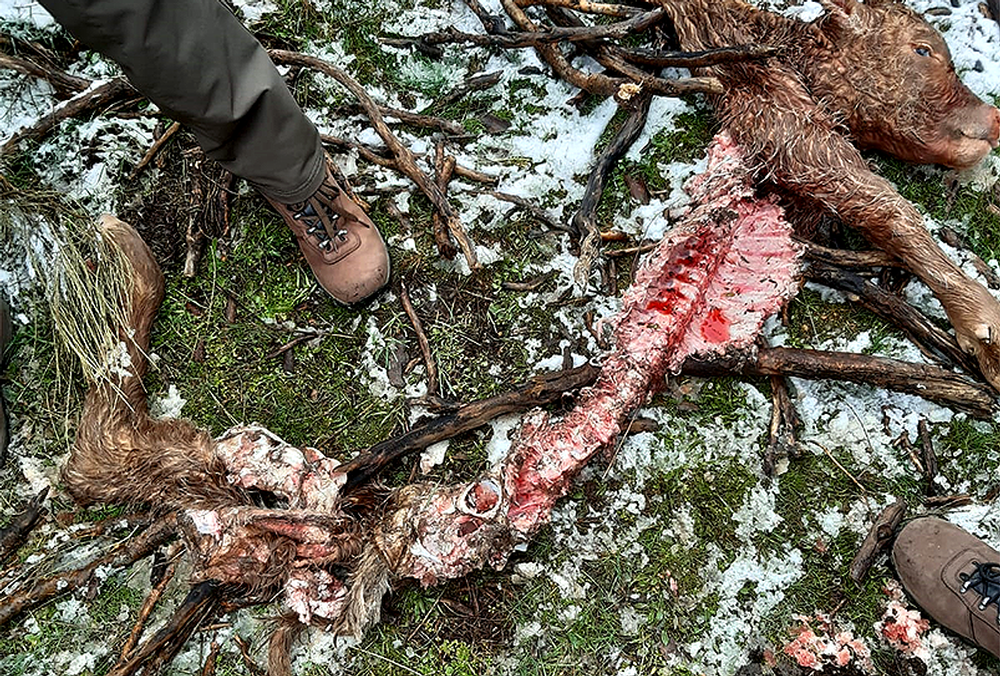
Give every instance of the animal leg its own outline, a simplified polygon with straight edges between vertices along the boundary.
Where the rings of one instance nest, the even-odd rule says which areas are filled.
[[[174,506],[183,501],[186,506],[197,506],[202,503],[226,504],[232,501],[233,490],[226,486],[213,453],[214,442],[207,434],[182,419],[154,420],[150,418],[142,378],[148,367],[147,354],[153,320],[164,296],[163,278],[150,250],[131,226],[111,216],[103,216],[100,223],[103,235],[117,244],[131,262],[133,273],[129,326],[116,327],[131,361],[127,372],[110,383],[94,383],[88,392],[72,454],[63,471],[63,478],[71,495],[79,502],[148,503],[164,507]]]
[[[928,233],[920,214],[888,181],[873,172],[858,151],[838,129],[830,117],[816,105],[795,76],[778,71],[761,76],[769,79],[765,86],[755,88],[752,94],[730,93],[724,119],[734,138],[754,156],[761,174],[805,200],[814,201],[838,214],[842,220],[861,231],[872,243],[898,258],[927,285],[941,302],[953,326],[960,346],[976,358],[985,377],[995,389],[1000,389],[1000,305],[982,285],[967,276],[944,253]]]

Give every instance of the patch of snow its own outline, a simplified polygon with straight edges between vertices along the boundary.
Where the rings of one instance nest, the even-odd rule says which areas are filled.
[[[175,384],[169,384],[167,393],[151,397],[149,403],[150,415],[155,418],[177,418],[181,417],[182,410],[187,401],[181,395]]]

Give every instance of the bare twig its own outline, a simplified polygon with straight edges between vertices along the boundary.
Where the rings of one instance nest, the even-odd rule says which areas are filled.
[[[53,88],[57,95],[63,98],[68,98],[85,90],[93,84],[89,80],[72,75],[57,69],[41,65],[31,60],[6,54],[0,52],[0,69],[10,69],[35,78],[47,81]]]
[[[170,563],[159,581],[152,588],[141,606],[134,626],[120,653],[119,662],[127,661],[141,636],[146,622],[169,583],[173,578],[176,568],[176,563]]]
[[[438,130],[450,135],[461,136],[468,132],[458,123],[429,115],[378,105],[378,110],[385,118],[397,118],[400,122],[422,128]],[[331,110],[331,114],[339,117],[350,115],[365,114],[366,112],[363,106],[359,104],[350,104],[337,107]]]
[[[11,523],[0,531],[0,563],[5,562],[21,545],[35,526],[47,511],[43,505],[50,489],[46,487],[30,500],[22,513],[13,519]]]
[[[599,227],[596,222],[597,209],[607,180],[620,158],[624,155],[639,136],[645,126],[652,98],[651,94],[644,92],[639,94],[625,121],[601,153],[592,171],[579,209],[571,221],[581,237],[579,258],[573,273],[576,286],[581,290],[586,289],[594,261],[599,253],[601,239]]]
[[[501,201],[508,202],[515,205],[529,214],[534,218],[554,230],[573,232],[572,228],[564,225],[533,202],[524,198],[514,195],[497,191],[476,191],[475,194],[484,194],[489,195]]]
[[[447,199],[447,189],[455,168],[455,157],[444,154],[444,144],[439,142],[436,146],[435,153],[435,182],[445,199]],[[432,216],[433,235],[439,251],[442,256],[447,259],[452,259],[457,252],[450,240],[447,224],[443,216],[439,211],[435,211]]]
[[[992,289],[1000,289],[1000,276],[980,257],[969,249],[968,244],[962,236],[950,227],[943,227],[938,230],[938,234],[943,241],[950,246],[957,249],[963,250],[970,259],[973,266],[979,274],[983,276],[988,286]]]
[[[877,517],[850,566],[850,577],[856,583],[862,582],[866,577],[877,556],[889,547],[893,539],[894,535],[906,512],[906,503],[902,500],[898,500],[888,507]]]
[[[134,537],[128,538],[106,555],[80,568],[60,572],[47,578],[37,581],[29,589],[17,592],[0,600],[0,626],[4,625],[22,612],[38,606],[52,598],[66,591],[86,586],[94,572],[101,567],[110,567],[114,568],[126,566],[148,555],[174,535],[177,526],[175,514],[170,514],[152,525],[144,532]]]
[[[418,342],[427,370],[427,390],[429,396],[434,397],[439,394],[437,367],[427,338],[422,326],[422,323],[410,300],[405,283],[400,281],[400,297],[404,310],[409,318],[417,337]]]
[[[498,416],[517,411],[521,411],[557,400],[566,392],[592,383],[596,378],[600,368],[587,364],[571,370],[538,375],[526,384],[508,393],[466,404],[455,411],[416,425],[408,432],[400,437],[379,443],[346,463],[340,469],[348,474],[347,488],[357,487],[372,477],[383,467],[406,454],[421,450],[434,443],[457,435],[485,424]]]
[[[480,74],[469,78],[456,86],[446,95],[432,105],[427,112],[435,111],[439,111],[459,101],[472,92],[488,89],[498,84],[502,77],[502,71],[496,71],[492,73]]]
[[[896,325],[928,355],[949,365],[963,368],[970,373],[979,375],[980,371],[975,358],[965,353],[950,334],[933,324],[923,315],[900,298],[886,291],[857,275],[825,263],[812,262],[804,272],[809,278],[853,295],[862,305]]]
[[[938,465],[934,448],[926,418],[921,418],[918,424],[918,431],[921,443],[923,467],[923,471],[928,483],[928,495],[934,494],[934,481],[938,472]]]
[[[797,241],[804,246],[804,256],[805,260],[820,262],[839,267],[848,268],[860,268],[867,269],[883,267],[902,267],[902,262],[893,256],[881,250],[856,251],[828,248],[815,243],[802,240]]]
[[[781,375],[812,379],[844,380],[912,394],[967,413],[978,418],[991,418],[997,401],[991,388],[954,372],[927,364],[920,364],[862,354],[781,348],[760,348],[753,357],[730,357],[707,361],[688,359],[682,367],[682,372],[689,375],[706,376],[737,374],[748,376],[762,376]]]
[[[131,173],[129,180],[134,180],[171,138],[181,127],[180,123],[174,122],[164,132],[151,146],[137,164]]]
[[[427,34],[418,38],[421,43],[432,45],[458,43],[467,43],[479,46],[496,46],[508,49],[526,48],[565,41],[570,42],[608,38],[622,38],[644,30],[662,20],[664,15],[663,10],[658,8],[652,11],[638,14],[626,20],[606,25],[582,27],[551,27],[535,32],[509,32],[485,35],[465,33],[450,27],[438,32]]]
[[[797,447],[796,434],[796,428],[799,423],[799,419],[791,399],[786,378],[779,376],[770,376],[772,395],[772,416],[769,431],[769,439],[765,453],[763,469],[768,476],[773,476],[777,458],[793,455]]]
[[[640,13],[641,9],[627,5],[596,2],[589,0],[516,0],[517,6],[522,8],[532,6],[559,7],[577,10],[581,12],[621,18],[628,18]]]
[[[303,66],[312,68],[337,80],[359,100],[375,130],[395,157],[397,167],[413,181],[428,198],[437,210],[442,213],[452,234],[466,258],[470,269],[474,271],[481,269],[476,253],[456,213],[438,187],[416,164],[414,155],[391,132],[385,122],[377,106],[360,84],[343,71],[332,64],[321,59],[303,54],[284,50],[269,50],[270,57],[280,64]]]
[[[132,676],[147,662],[155,673],[156,668],[170,662],[202,621],[217,609],[220,596],[220,588],[217,582],[209,580],[194,586],[167,624],[152,637],[141,645],[127,661],[117,664],[108,672],[107,676]]]

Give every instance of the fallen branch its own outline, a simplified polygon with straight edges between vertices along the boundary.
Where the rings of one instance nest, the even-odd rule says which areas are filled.
[[[0,564],[4,563],[9,557],[15,553],[41,518],[47,513],[43,503],[50,489],[46,487],[30,500],[22,513],[13,519],[11,523],[0,531]]]
[[[444,144],[439,142],[435,149],[435,182],[442,195],[447,199],[447,189],[455,168],[455,157],[444,154]],[[452,259],[457,252],[449,237],[449,229],[445,220],[440,211],[435,211],[432,215],[432,226],[434,238],[439,252],[446,259]]]
[[[398,119],[400,122],[422,128],[437,130],[455,136],[461,136],[467,133],[466,129],[458,123],[429,115],[378,105],[378,109],[383,117]],[[337,107],[331,110],[331,115],[337,117],[367,113],[363,105],[357,104],[350,104]]]
[[[381,442],[337,469],[348,474],[346,489],[362,485],[388,464],[407,454],[422,450],[432,444],[476,428],[504,414],[523,411],[559,400],[567,392],[588,385],[596,379],[600,368],[587,364],[571,370],[541,374],[511,392],[463,405],[455,411],[418,424],[402,436]]]
[[[585,13],[624,18],[631,17],[643,11],[638,8],[626,5],[596,2],[589,0],[516,0],[517,6],[521,8],[533,6],[552,7],[558,7],[577,10]]]
[[[808,278],[852,295],[863,306],[897,326],[929,356],[950,366],[963,368],[970,373],[979,375],[980,371],[975,358],[965,353],[950,334],[933,324],[921,313],[901,299],[854,273],[821,262],[812,262],[804,272]]]
[[[709,361],[690,359],[685,362],[682,369],[683,374],[704,377],[724,375],[763,376],[781,375],[809,379],[823,379],[848,381],[911,394],[967,413],[977,418],[992,418],[996,403],[992,388],[951,371],[927,364],[920,364],[862,354],[783,348],[762,348],[752,357],[733,357]]]
[[[866,577],[877,556],[888,548],[894,538],[895,532],[904,517],[907,506],[903,500],[898,500],[888,507],[881,513],[873,524],[850,566],[850,577],[856,583],[861,583]]]
[[[416,334],[427,372],[427,387],[428,397],[434,398],[439,395],[438,377],[436,363],[430,348],[429,342],[423,329],[421,321],[410,300],[405,283],[401,281],[400,286],[400,300]]]
[[[473,194],[485,194],[493,197],[498,200],[508,202],[515,205],[529,214],[535,219],[554,230],[569,232],[573,232],[572,228],[562,224],[559,220],[549,214],[535,203],[527,199],[514,195],[497,191],[477,191]]]
[[[137,164],[131,173],[129,179],[131,181],[136,179],[141,172],[181,127],[180,123],[174,121],[164,132],[151,146]]]
[[[78,569],[63,571],[34,583],[30,589],[17,592],[0,600],[0,626],[4,625],[22,612],[37,607],[57,595],[86,586],[97,569],[103,567],[118,568],[126,566],[151,554],[154,550],[174,536],[177,526],[175,514],[170,514],[151,525],[145,532],[125,540],[107,554]]]
[[[160,579],[154,584],[140,608],[138,615],[129,636],[120,652],[119,663],[127,661],[141,637],[145,624],[169,583],[173,578],[176,568],[175,562],[168,565]]]
[[[220,586],[214,581],[210,580],[200,583],[191,589],[184,601],[175,612],[168,623],[138,649],[127,661],[117,664],[108,672],[107,676],[131,676],[147,663],[150,673],[156,673],[160,667],[169,663],[202,621],[217,609],[220,597]]]
[[[872,269],[886,267],[902,267],[902,262],[893,256],[881,250],[854,251],[824,247],[813,242],[799,240],[804,248],[804,256],[806,260],[818,262],[842,268],[853,268]]]
[[[57,106],[51,113],[42,117],[33,124],[14,133],[0,149],[0,157],[14,151],[25,141],[39,140],[61,123],[66,120],[88,112],[99,110],[135,94],[135,90],[123,79],[115,78],[99,85],[92,87]]]
[[[355,150],[361,158],[369,163],[402,172],[393,158],[381,155],[374,149],[368,146],[331,135],[321,135],[321,139],[324,144],[343,150]],[[500,178],[472,169],[468,168],[456,163],[454,170],[455,176],[476,182],[493,185],[497,183]],[[414,157],[423,157],[423,154],[415,154]]]
[[[581,237],[579,259],[575,266],[573,275],[577,288],[581,290],[586,289],[593,264],[600,250],[601,235],[596,220],[597,209],[608,178],[616,166],[618,161],[629,149],[641,133],[646,123],[652,99],[651,93],[644,92],[639,94],[625,121],[609,143],[601,153],[590,175],[580,207],[571,221]]]
[[[983,276],[990,289],[1000,289],[1000,276],[979,256],[971,251],[965,239],[958,233],[950,227],[943,227],[938,230],[938,234],[942,241],[954,248],[964,251],[969,258],[973,266],[979,274]]]
[[[921,456],[924,475],[928,483],[928,495],[933,495],[934,491],[934,481],[938,472],[938,465],[932,440],[930,434],[926,418],[921,418],[918,424],[918,431],[920,439],[922,452]]]
[[[397,167],[413,181],[428,198],[445,219],[451,233],[461,248],[471,270],[475,271],[482,269],[473,247],[457,215],[437,185],[416,164],[414,154],[394,136],[386,124],[378,107],[357,81],[343,71],[327,61],[296,52],[281,50],[269,50],[270,57],[278,64],[310,67],[338,81],[358,99],[373,127],[395,158]]]
[[[524,31],[495,34],[471,34],[462,32],[450,27],[438,32],[426,34],[414,40],[429,45],[464,43],[480,46],[495,46],[507,49],[518,49],[565,41],[570,42],[608,38],[622,38],[644,30],[661,21],[664,15],[663,10],[658,8],[652,11],[634,15],[627,20],[605,25],[582,27],[553,27],[535,32]]]
[[[503,74],[500,70],[496,72],[477,75],[470,78],[457,85],[446,95],[432,105],[427,112],[434,111],[439,111],[461,100],[469,94],[476,91],[480,91],[491,88],[500,82]]]
[[[72,75],[57,69],[41,65],[33,61],[16,56],[0,53],[0,69],[9,69],[47,82],[51,85],[57,96],[61,98],[67,98],[86,90],[93,84],[90,80]]]
[[[772,415],[769,430],[769,437],[764,457],[763,469],[767,476],[774,476],[774,472],[777,458],[794,455],[797,449],[796,429],[799,424],[799,418],[792,402],[785,376],[770,376],[772,396]]]

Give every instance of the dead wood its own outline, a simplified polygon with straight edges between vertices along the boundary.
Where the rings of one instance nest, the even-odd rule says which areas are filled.
[[[212,641],[210,648],[210,651],[205,661],[203,668],[201,672],[201,676],[214,676],[216,672],[217,657],[222,645],[216,641]]]
[[[727,63],[761,59],[773,56],[779,51],[772,46],[754,45],[742,45],[689,52],[679,51],[665,51],[647,48],[638,48],[618,49],[617,53],[628,62],[656,68],[678,67],[683,68],[702,68]]]
[[[48,510],[42,505],[50,489],[46,487],[27,503],[23,512],[13,519],[11,523],[0,531],[0,564],[4,563],[23,543],[35,526]]]
[[[410,300],[405,283],[400,281],[400,298],[405,312],[410,320],[417,337],[418,344],[422,354],[427,372],[427,391],[429,399],[439,397],[439,389],[437,367],[427,338],[422,326],[422,323]]]
[[[170,139],[181,127],[180,123],[174,122],[155,141],[136,165],[130,175],[129,180],[135,180],[139,174],[153,159],[156,155],[166,144]]]
[[[130,657],[142,634],[145,624],[160,598],[172,579],[176,570],[176,562],[169,564],[159,579],[155,582],[139,610],[138,615],[130,634],[120,652],[119,662],[124,662]]]
[[[639,83],[653,87],[652,80],[660,80],[653,90],[659,93],[670,95],[689,93],[722,94],[721,84],[714,78],[685,78],[674,80],[662,80],[655,78],[630,66],[621,59],[624,68],[635,75],[638,71],[642,74],[629,78],[616,78],[597,73],[586,73],[573,67],[557,46],[552,44],[540,44],[534,47],[539,56],[550,66],[558,77],[583,90],[602,96],[616,96],[624,85],[634,85]],[[502,5],[507,13],[522,31],[534,33],[543,32],[524,12],[513,0],[501,0]]]
[[[435,182],[443,197],[447,199],[448,186],[455,168],[455,157],[444,154],[444,144],[439,142],[436,146],[435,153]],[[432,226],[434,238],[439,252],[443,257],[450,260],[454,257],[457,251],[449,238],[449,229],[445,220],[440,211],[435,211],[432,215]]]
[[[4,625],[23,612],[36,607],[56,596],[67,591],[85,587],[96,570],[101,567],[119,568],[129,565],[149,555],[157,548],[173,537],[177,529],[176,516],[171,514],[154,523],[142,533],[124,540],[110,552],[81,568],[61,572],[34,583],[30,589],[20,590],[0,600],[0,626]]]
[[[378,109],[384,118],[394,118],[403,123],[422,128],[440,131],[453,136],[464,136],[467,132],[465,128],[456,122],[425,114],[421,114],[400,109],[378,105]],[[359,104],[349,104],[336,107],[331,110],[331,116],[342,117],[349,115],[366,114],[365,108]]]
[[[951,371],[927,364],[918,364],[882,357],[852,353],[783,348],[760,348],[755,356],[740,356],[711,360],[687,359],[682,368],[683,374],[704,377],[723,375],[764,376],[780,375],[808,379],[824,379],[848,381],[911,394],[965,412],[974,417],[983,419],[992,418],[996,403],[992,388]]]
[[[659,242],[648,242],[637,246],[610,250],[605,251],[603,255],[610,258],[617,258],[631,256],[638,256],[654,249],[659,246]]]
[[[895,532],[904,517],[906,510],[906,503],[902,500],[898,500],[888,507],[877,517],[850,566],[850,577],[856,583],[861,583],[866,577],[877,556],[888,548],[894,538]]]
[[[217,582],[210,580],[198,584],[191,589],[185,599],[175,612],[168,623],[149,639],[126,661],[118,663],[108,672],[107,676],[130,676],[145,667],[147,673],[155,673],[173,659],[202,621],[211,615],[218,609],[221,595],[221,587]]]
[[[971,374],[980,375],[980,369],[975,358],[965,353],[951,335],[931,322],[921,313],[901,299],[854,273],[821,262],[812,262],[804,272],[808,278],[852,295],[860,304],[898,327],[928,356],[949,366],[962,368]]]
[[[600,251],[601,233],[596,221],[597,211],[607,180],[620,159],[628,150],[639,136],[646,124],[652,98],[650,93],[642,92],[635,99],[627,117],[610,142],[601,153],[590,175],[580,208],[571,220],[580,237],[580,252],[578,261],[574,269],[574,279],[578,288],[582,289],[586,288],[594,262]]]
[[[942,510],[956,509],[970,504],[974,501],[971,496],[967,494],[951,494],[953,495],[935,496],[930,496],[924,499],[924,505],[927,507]]]
[[[413,153],[400,142],[388,128],[378,107],[359,83],[343,71],[332,64],[321,59],[303,54],[284,50],[269,50],[270,56],[276,63],[308,67],[316,70],[338,81],[358,99],[375,130],[392,153],[400,171],[408,176],[428,198],[445,219],[449,229],[466,258],[470,269],[474,271],[482,269],[474,249],[457,215],[440,189],[417,165]]]
[[[928,495],[933,495],[934,491],[934,481],[938,472],[938,467],[936,455],[926,419],[922,417],[918,424],[918,429],[921,445],[921,456],[924,475],[928,482],[927,491]]]
[[[286,674],[279,671],[277,673],[267,674],[253,659],[250,653],[250,648],[247,642],[240,636],[234,633],[233,639],[239,649],[242,660],[250,673],[254,676],[286,676]],[[291,675],[290,668],[287,674]],[[289,669],[290,667],[290,659],[289,661]]]
[[[804,258],[809,261],[819,262],[842,268],[860,268],[868,270],[885,267],[902,267],[902,262],[890,254],[879,250],[857,251],[829,248],[815,243],[802,240],[797,240],[804,248]]]
[[[92,87],[64,102],[50,113],[44,116],[31,125],[16,132],[0,149],[0,157],[16,150],[22,142],[39,140],[62,122],[68,119],[90,112],[98,111],[136,94],[135,90],[124,79],[116,78],[99,85]]]
[[[551,229],[560,231],[573,232],[572,228],[562,224],[559,220],[549,214],[544,210],[531,201],[519,196],[509,194],[497,191],[478,191],[474,194],[484,194],[489,195],[499,200],[508,202],[525,211],[535,219],[544,224]]]
[[[466,404],[454,411],[416,425],[408,432],[399,437],[381,442],[347,462],[341,469],[348,474],[346,489],[354,488],[366,482],[389,463],[410,453],[422,450],[432,444],[476,428],[504,414],[522,411],[559,400],[565,393],[594,382],[600,369],[590,363],[570,370],[537,375],[527,383],[508,393]]]
[[[0,53],[0,69],[9,69],[49,83],[58,97],[63,99],[68,98],[85,90],[92,85],[90,80],[72,75],[58,69],[42,65],[32,60],[16,56]]]
[[[335,147],[339,150],[354,150],[364,160],[370,163],[397,171],[402,172],[394,159],[380,154],[373,148],[338,137],[329,135],[321,135],[321,139],[324,144]],[[479,171],[468,168],[456,163],[453,171],[455,176],[476,182],[493,185],[497,183],[500,178]],[[423,154],[415,154],[415,157],[423,157]]]
[[[770,377],[772,396],[772,415],[769,430],[769,438],[764,455],[763,470],[767,476],[774,476],[774,472],[777,458],[795,455],[797,450],[796,430],[799,424],[799,418],[790,395],[787,381],[785,377],[775,375]]]
[[[460,101],[472,92],[480,91],[491,88],[500,82],[503,74],[500,70],[495,72],[482,74],[471,77],[456,86],[447,94],[439,100],[435,101],[433,105],[429,108],[427,112],[434,112],[442,110],[448,106]]]
[[[522,8],[531,6],[556,7],[571,9],[590,14],[595,14],[620,18],[627,18],[643,12],[639,8],[627,5],[597,2],[589,0],[515,0],[518,7]]]
[[[507,49],[525,48],[565,41],[570,42],[608,38],[622,38],[644,30],[661,21],[664,15],[663,10],[658,8],[652,11],[638,14],[626,20],[606,25],[579,27],[551,27],[535,32],[506,32],[498,34],[471,34],[462,32],[450,27],[438,32],[426,34],[412,41],[430,45],[465,43],[480,46],[496,46]]]

